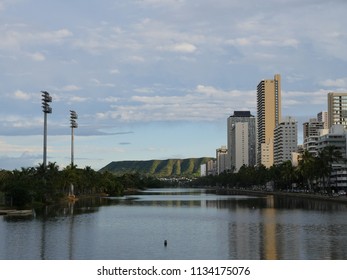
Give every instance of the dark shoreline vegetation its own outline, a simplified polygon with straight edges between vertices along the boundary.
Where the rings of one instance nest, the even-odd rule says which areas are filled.
[[[258,166],[243,166],[236,172],[224,172],[216,176],[209,176],[201,177],[196,180],[195,184],[210,186],[220,186],[226,188],[235,188],[248,190],[269,191],[283,191],[301,193],[316,193],[324,194],[331,196],[341,190],[347,191],[338,187],[330,180],[333,170],[333,163],[339,163],[344,164],[344,160],[340,151],[333,146],[328,146],[323,149],[315,156],[307,151],[303,152],[297,166],[293,166],[291,161],[286,161],[281,164],[271,166],[269,169],[262,165]]]
[[[46,169],[41,165],[36,167],[24,168],[12,171],[0,170],[0,194],[5,205],[11,207],[16,207],[22,209],[26,208],[39,207],[50,204],[55,204],[68,199],[71,192],[71,183],[73,186],[73,193],[77,198],[81,198],[91,196],[120,196],[138,189],[153,188],[162,186],[162,182],[154,177],[142,175],[138,173],[132,173],[120,175],[115,175],[109,172],[98,172],[87,166],[83,169],[80,169],[75,166],[69,166],[59,171],[59,166],[54,163],[49,163]]]

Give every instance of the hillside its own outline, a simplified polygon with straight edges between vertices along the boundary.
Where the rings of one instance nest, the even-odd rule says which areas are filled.
[[[213,158],[204,157],[202,158],[172,159],[162,160],[134,161],[115,161],[110,163],[101,169],[100,172],[108,171],[115,174],[120,175],[126,173],[132,173],[137,172],[141,174],[145,174],[160,177],[171,177],[188,176],[188,177],[200,175],[200,166],[208,161]]]

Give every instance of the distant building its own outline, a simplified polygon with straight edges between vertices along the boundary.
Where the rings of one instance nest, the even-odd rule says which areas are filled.
[[[346,129],[347,127],[347,93],[341,93],[331,92],[329,93],[328,94],[328,127],[330,128],[334,125],[338,124],[343,125]]]
[[[347,141],[347,131],[343,125],[334,125],[329,129],[329,133],[324,135],[319,138],[318,143],[318,150],[320,151],[328,146],[334,146],[336,150],[340,151],[342,158],[341,162],[336,162],[332,164],[332,171],[329,179],[330,187],[336,190],[336,191],[344,189],[343,190],[347,191],[347,163],[346,165],[347,157],[347,149],[346,145]]]
[[[328,113],[327,111],[323,111],[317,114],[317,120],[318,122],[322,122],[324,127],[322,128],[326,129],[329,129],[328,124]]]
[[[256,118],[248,111],[234,111],[234,115],[230,116],[227,121],[228,155],[230,163],[228,167],[229,170],[233,170],[237,172],[242,165],[254,166],[256,163]]]
[[[222,147],[216,150],[216,154],[217,172],[218,175],[222,173],[227,170],[228,170],[227,167],[229,166],[228,162],[228,149],[225,147],[227,146],[222,146]]]
[[[329,133],[326,134],[319,137],[318,144],[318,150],[320,151],[324,148],[328,146],[333,146],[338,150],[340,151],[344,159],[347,159],[346,139],[347,131],[343,126],[344,125],[334,125],[329,129]]]
[[[207,165],[207,175],[217,175],[217,167],[216,160],[209,160],[206,165]]]
[[[309,152],[314,155],[317,155],[318,151],[317,150],[318,140],[322,130],[324,129],[325,123],[314,118],[312,118],[307,122],[303,123],[303,148]]]
[[[205,163],[206,164],[201,164],[200,167],[200,176],[202,177],[207,176],[207,164]]]
[[[291,117],[287,117],[276,126],[274,133],[274,165],[278,165],[286,161],[292,161],[292,153],[297,152],[297,121]]]
[[[278,73],[277,75],[275,75],[273,80],[263,80],[258,84],[257,89],[257,150],[257,163],[258,165],[262,164],[269,168],[274,164],[273,149],[274,137],[274,130],[281,120],[281,77]]]

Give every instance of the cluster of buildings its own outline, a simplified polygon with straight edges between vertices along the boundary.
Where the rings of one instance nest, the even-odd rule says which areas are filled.
[[[315,118],[311,118],[303,124],[303,144],[298,146],[298,134],[297,121],[292,117],[282,117],[281,108],[281,76],[277,73],[273,79],[259,81],[257,88],[257,116],[252,115],[250,111],[235,111],[227,120],[227,146],[216,149],[216,159],[201,166],[201,176],[217,175],[223,172],[237,172],[243,165],[250,166],[263,165],[268,168],[274,165],[278,165],[289,160],[296,166],[301,153],[306,150],[316,156],[323,147],[332,145],[339,149],[344,159],[347,159],[346,149],[347,133],[347,93],[330,92],[327,96],[328,112],[319,112]],[[334,164],[331,182],[340,187],[347,188],[347,169],[346,160]]]

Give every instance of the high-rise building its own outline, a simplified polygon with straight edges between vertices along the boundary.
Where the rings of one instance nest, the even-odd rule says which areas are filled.
[[[221,146],[221,148],[216,149],[216,168],[217,174],[221,174],[222,172],[226,171],[229,164],[228,163],[228,151],[226,147],[227,146]]]
[[[303,149],[308,151],[309,152],[314,155],[318,154],[317,146],[319,137],[324,129],[325,123],[321,121],[319,121],[315,118],[311,118],[308,122],[303,123]]]
[[[258,139],[257,148],[257,165],[263,164],[267,167],[271,167],[274,161],[273,154],[274,130],[281,120],[281,76],[278,74],[276,74],[273,80],[263,80],[258,84],[257,89],[257,141]]]
[[[295,153],[297,150],[297,121],[290,117],[286,118],[277,125],[274,132],[274,165],[278,165],[286,161],[292,161],[292,153]]]
[[[230,165],[228,169],[233,170],[237,172],[242,165],[253,166],[256,164],[256,118],[248,111],[234,111],[234,115],[230,116],[227,121],[228,153]]]
[[[330,129],[333,125],[340,124],[347,128],[347,93],[341,93],[331,92],[329,93],[328,94],[328,128]]]
[[[328,112],[326,111],[321,111],[323,112],[319,112],[317,115],[317,121],[322,122],[324,127],[322,128],[326,129],[329,129],[328,124]]]

